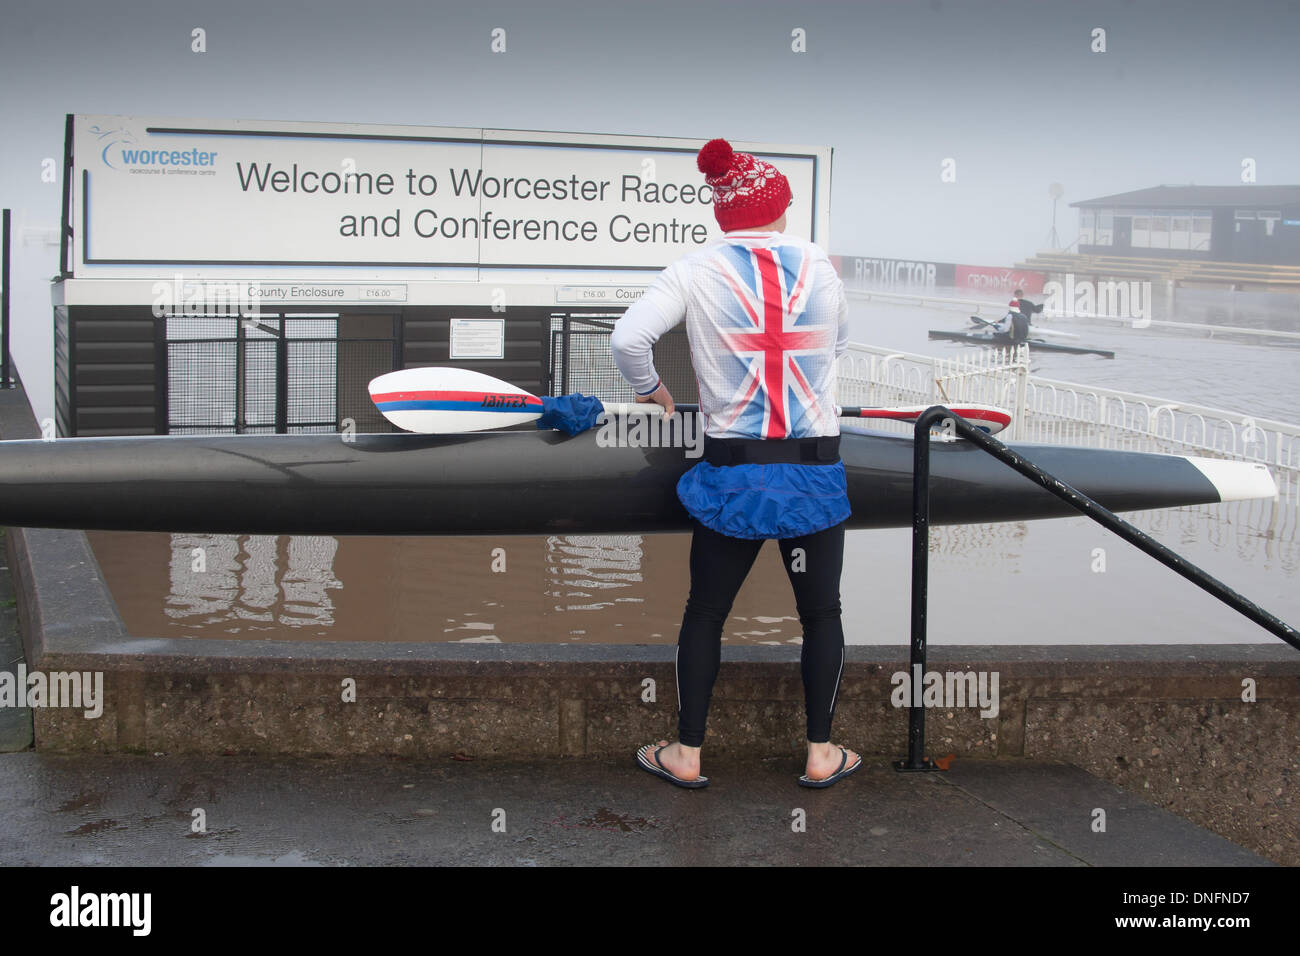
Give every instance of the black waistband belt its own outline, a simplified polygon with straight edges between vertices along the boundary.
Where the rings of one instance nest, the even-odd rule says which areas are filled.
[[[805,464],[832,464],[839,461],[839,436],[824,436],[815,438],[774,440],[736,438],[722,439],[705,436],[704,449],[704,459],[715,466],[746,464],[800,463]]]

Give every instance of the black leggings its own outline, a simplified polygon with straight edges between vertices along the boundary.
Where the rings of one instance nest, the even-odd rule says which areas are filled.
[[[720,666],[722,629],[736,597],[764,541],[728,537],[695,522],[690,557],[691,588],[679,637],[676,663],[679,710],[679,742],[696,747],[703,745],[711,693]],[[801,664],[807,719],[807,737],[810,742],[828,742],[836,697],[844,662],[844,648],[839,587],[843,560],[844,523],[803,537],[777,539],[783,562],[793,588],[803,633]]]

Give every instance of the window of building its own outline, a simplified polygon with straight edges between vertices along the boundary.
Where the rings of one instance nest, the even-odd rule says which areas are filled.
[[[1209,210],[1198,210],[1193,212],[1192,223],[1192,229],[1189,248],[1193,251],[1209,251],[1211,242],[1212,218]]]
[[[1157,249],[1168,249],[1170,241],[1169,231],[1170,227],[1170,217],[1166,215],[1153,215],[1151,219],[1150,234],[1150,248]]]
[[[1135,248],[1147,248],[1150,244],[1150,233],[1151,211],[1146,209],[1134,210],[1131,226],[1131,246]]]
[[[1273,236],[1276,223],[1281,219],[1280,210],[1247,210],[1237,209],[1234,214],[1235,221],[1234,226],[1236,232],[1241,233],[1241,222],[1255,220],[1265,222],[1265,235]]]
[[[1210,210],[1172,210],[1134,209],[1131,228],[1131,245],[1135,248],[1174,249],[1208,251],[1210,245],[1212,218]]]
[[[1095,245],[1100,246],[1109,246],[1113,244],[1113,227],[1114,211],[1110,209],[1098,210]]]
[[[1192,229],[1192,217],[1190,211],[1174,211],[1170,213],[1169,248],[1174,249],[1186,250],[1190,248]]]
[[[1083,246],[1094,245],[1096,226],[1096,217],[1094,212],[1090,210],[1081,210],[1079,218],[1079,236],[1078,245]]]

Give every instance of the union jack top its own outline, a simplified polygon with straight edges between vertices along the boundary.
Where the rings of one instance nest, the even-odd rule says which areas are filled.
[[[617,366],[639,395],[651,394],[660,383],[650,350],[658,338],[685,319],[706,432],[711,437],[780,439],[838,435],[840,430],[835,407],[836,358],[847,350],[847,306],[843,286],[828,257],[817,245],[780,232],[732,231],[670,265],[616,323],[610,345]]]

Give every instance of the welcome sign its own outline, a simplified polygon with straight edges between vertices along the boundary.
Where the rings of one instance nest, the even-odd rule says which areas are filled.
[[[401,272],[416,267],[524,269],[658,269],[720,234],[711,209],[712,193],[694,164],[701,141],[640,137],[469,129],[247,121],[210,121],[82,115],[73,117],[73,274],[106,274],[117,268],[184,267],[187,274],[241,267],[367,267],[380,272]],[[830,149],[733,143],[775,164],[789,178],[795,199],[788,215],[788,231],[825,245],[829,205]]]

